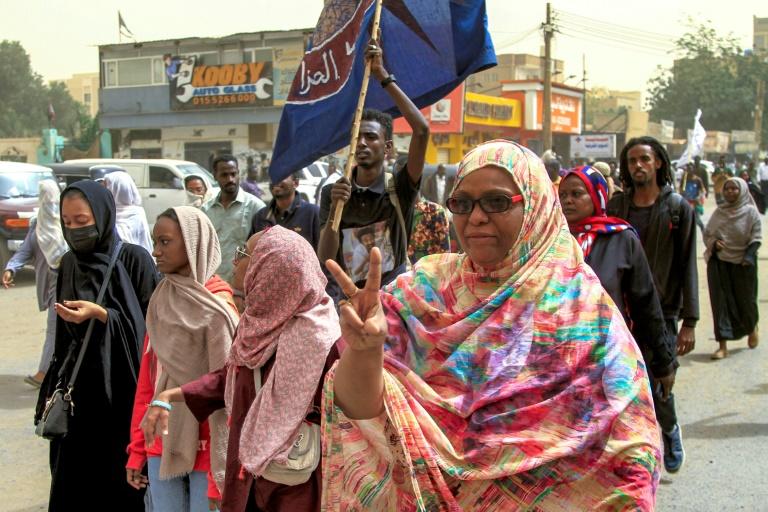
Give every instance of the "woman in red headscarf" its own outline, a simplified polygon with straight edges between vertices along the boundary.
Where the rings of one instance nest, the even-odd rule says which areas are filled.
[[[606,215],[606,206],[608,198],[607,185],[601,173],[590,166],[582,166],[569,171],[560,183],[559,196],[562,208],[571,232],[577,240],[582,249],[586,263],[592,268],[623,315],[642,352],[651,376],[663,387],[663,396],[668,397],[674,383],[675,370],[677,366],[674,342],[667,334],[660,302],[642,245],[633,227],[624,220]]]

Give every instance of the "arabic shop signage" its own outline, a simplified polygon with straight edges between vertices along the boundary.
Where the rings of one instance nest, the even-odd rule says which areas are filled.
[[[476,101],[467,101],[466,108],[467,115],[482,118],[487,118],[499,120],[510,120],[513,116],[513,106],[511,105],[492,104]]]
[[[190,110],[224,108],[239,108],[253,106],[271,106],[273,102],[273,75],[272,62],[258,62],[235,64],[211,65],[197,64],[197,56],[176,57],[164,56],[165,69],[170,85],[171,110]]]

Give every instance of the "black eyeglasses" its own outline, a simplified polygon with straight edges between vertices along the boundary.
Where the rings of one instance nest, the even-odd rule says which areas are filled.
[[[519,194],[512,196],[501,194],[494,194],[485,196],[475,200],[469,198],[459,197],[451,197],[447,199],[446,204],[447,209],[452,213],[458,215],[464,215],[471,214],[474,209],[475,204],[479,204],[482,211],[488,214],[493,213],[502,213],[507,211],[511,208],[513,204],[523,201],[523,195]]]

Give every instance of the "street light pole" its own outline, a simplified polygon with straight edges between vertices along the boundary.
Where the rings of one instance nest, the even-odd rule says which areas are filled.
[[[586,130],[586,83],[587,79],[586,68],[586,58],[584,53],[583,55],[583,64],[582,87],[582,124],[581,129],[582,135]]]
[[[543,26],[545,47],[544,58],[544,82],[543,101],[542,124],[542,141],[543,145],[542,152],[552,149],[551,102],[552,72],[551,59],[551,40],[553,36],[553,30],[551,18],[551,3],[546,3],[546,20]]]

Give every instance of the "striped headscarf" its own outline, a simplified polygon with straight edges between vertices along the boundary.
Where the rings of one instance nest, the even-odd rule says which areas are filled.
[[[585,186],[593,204],[594,210],[593,214],[570,226],[571,233],[575,236],[582,249],[585,258],[590,254],[594,241],[599,234],[610,234],[628,230],[635,231],[631,224],[620,218],[606,216],[608,197],[608,185],[602,174],[598,169],[588,165],[574,168],[563,177],[563,181],[570,176],[578,177]]]
[[[538,507],[542,510],[591,510],[603,507],[653,509],[658,476],[659,438],[645,366],[620,313],[584,261],[569,230],[541,160],[528,150],[508,141],[490,141],[469,152],[459,167],[456,188],[473,172],[490,165],[510,174],[524,197],[524,216],[520,235],[502,264],[490,273],[479,275],[466,254],[429,255],[387,287],[382,297],[389,324],[384,367],[386,418],[380,419],[385,436],[376,442],[365,422],[349,422],[333,404],[333,373],[327,378],[324,411],[325,436],[323,508],[332,509],[355,508],[405,510],[514,510]],[[394,463],[381,456],[382,444],[391,451]]]

